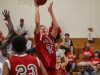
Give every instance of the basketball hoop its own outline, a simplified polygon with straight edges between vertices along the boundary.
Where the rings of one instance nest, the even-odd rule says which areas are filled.
[[[33,2],[33,0],[18,0],[18,5],[25,4],[31,6],[32,6]]]

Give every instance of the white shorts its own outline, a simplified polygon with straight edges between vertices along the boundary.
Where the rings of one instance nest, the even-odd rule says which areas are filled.
[[[78,63],[83,66],[88,66],[90,63],[90,61],[84,62],[85,61]]]

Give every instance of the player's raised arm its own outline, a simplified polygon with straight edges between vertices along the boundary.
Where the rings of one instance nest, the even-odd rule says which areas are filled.
[[[51,33],[51,34],[55,39],[58,31],[58,24],[54,15],[52,8],[53,2],[51,2],[48,8],[48,10],[51,16],[53,23],[54,28],[53,29]]]
[[[8,26],[8,32],[9,30],[8,34],[0,47],[0,49],[2,53],[2,55],[6,57],[7,55],[7,47],[9,44],[13,36],[14,32],[13,24],[12,23],[10,18],[9,11],[5,10],[3,10],[5,11],[1,13],[4,15],[5,19],[4,20],[8,22],[8,24],[6,23],[7,28]]]
[[[34,0],[34,4],[36,9],[35,14],[35,21],[36,25],[35,30],[36,34],[38,34],[40,30],[40,17],[39,10],[39,6],[36,1],[38,0]]]

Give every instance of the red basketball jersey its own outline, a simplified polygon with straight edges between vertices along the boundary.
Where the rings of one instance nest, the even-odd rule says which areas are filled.
[[[93,58],[91,60],[92,65],[95,66],[96,66],[97,63],[100,63],[100,58],[97,59]]]
[[[13,56],[7,60],[8,66],[10,70],[10,75],[40,75],[40,63],[38,58],[25,54],[24,55],[20,55],[20,56],[16,54],[16,55]]]
[[[38,56],[41,61],[46,69],[49,75],[49,71],[53,72],[53,75],[54,75],[54,71],[57,69],[55,68],[56,62],[56,52],[54,42],[55,40],[56,39],[51,36],[53,35],[40,35],[40,32],[39,34],[35,34],[35,37],[36,49]]]
[[[57,69],[57,75],[66,75],[66,72],[63,68],[62,70],[61,64]]]
[[[76,57],[74,60],[72,57],[71,52],[68,52],[66,56],[68,57],[69,62],[77,62],[77,61]],[[77,56],[77,53],[73,54]]]

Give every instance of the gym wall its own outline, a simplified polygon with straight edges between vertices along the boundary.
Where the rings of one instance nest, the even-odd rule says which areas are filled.
[[[93,35],[94,33],[94,38],[100,38],[100,33],[99,35],[100,29],[100,0],[48,0],[46,4],[42,6],[40,6],[40,13],[41,21],[41,25],[45,25],[49,30],[49,28],[51,24],[51,17],[47,9],[49,5],[49,3],[53,1],[54,2],[53,6],[53,10],[59,25],[61,27],[62,31],[62,37],[65,33],[69,33],[71,38],[87,38],[88,36],[88,32],[87,28],[92,27],[94,30]],[[28,29],[28,33],[31,38],[34,37],[33,32],[34,32],[35,24],[35,19],[34,21],[35,15],[35,10],[34,3],[31,7],[29,6],[24,4],[20,5],[17,4],[17,0],[0,0],[0,31],[1,29],[4,35],[5,36],[6,36],[8,31],[6,25],[5,26],[5,21],[3,21],[3,17],[4,18],[1,12],[5,9],[10,10],[11,19],[13,23],[14,27],[16,27],[19,23],[19,22],[22,17],[25,21],[26,26],[27,24]]]

